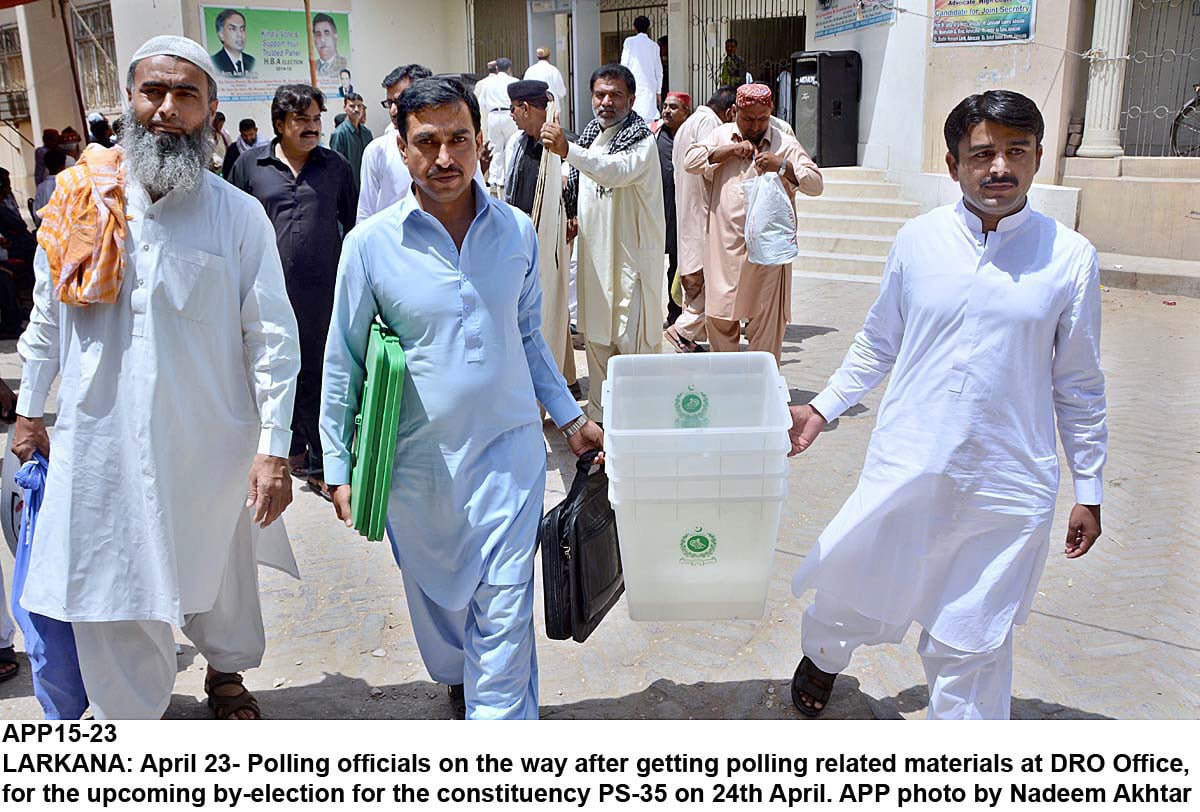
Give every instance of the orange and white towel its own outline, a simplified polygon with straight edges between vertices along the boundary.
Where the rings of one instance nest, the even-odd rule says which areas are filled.
[[[123,280],[126,259],[124,249],[127,227],[125,211],[123,152],[120,147],[106,148],[90,144],[76,165],[59,173],[56,188],[49,202],[38,213],[43,219],[37,234],[38,243],[46,253],[56,296],[63,303],[78,306],[115,302]]]

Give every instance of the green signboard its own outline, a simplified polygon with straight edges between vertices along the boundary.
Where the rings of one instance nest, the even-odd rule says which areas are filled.
[[[301,10],[250,8],[234,6],[200,6],[204,37],[203,42],[218,71],[219,100],[235,102],[271,100],[279,84],[306,83],[311,81],[305,13]],[[313,9],[313,50],[317,59],[319,87],[328,95],[336,97],[351,89],[353,82],[350,61],[350,14],[343,12],[326,12]]]

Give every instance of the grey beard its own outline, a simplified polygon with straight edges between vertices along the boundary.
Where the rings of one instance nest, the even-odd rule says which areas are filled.
[[[126,111],[122,117],[123,128],[120,140],[132,175],[152,197],[160,197],[177,190],[186,193],[193,191],[197,188],[210,161],[215,147],[215,134],[206,123],[196,130],[178,135],[167,133],[153,133],[133,116],[132,111]]]

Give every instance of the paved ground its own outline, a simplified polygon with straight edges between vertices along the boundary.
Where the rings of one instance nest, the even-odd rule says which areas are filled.
[[[1089,556],[1074,562],[1052,552],[1030,623],[1017,632],[1013,713],[1019,718],[1195,718],[1200,702],[1200,418],[1200,302],[1128,290],[1104,293],[1104,358],[1109,380],[1111,451],[1106,473],[1105,538]],[[882,392],[877,392],[829,429],[812,451],[794,461],[766,617],[760,621],[709,623],[633,623],[620,604],[585,646],[539,638],[542,714],[545,718],[800,718],[788,700],[788,683],[798,657],[800,617],[811,596],[791,597],[789,576],[855,484]],[[386,544],[369,544],[336,523],[325,501],[302,491],[286,519],[305,579],[300,583],[264,569],[262,583],[269,642],[266,662],[247,677],[268,716],[279,718],[448,718],[443,694],[425,675],[412,637],[400,580]],[[784,368],[795,403],[808,400],[838,363],[878,289],[870,284],[797,279],[793,325],[786,334]],[[875,648],[857,655],[846,677],[838,681],[829,718],[911,717],[923,715],[927,695],[912,633],[902,646]],[[201,718],[202,659],[185,642],[171,717]],[[0,687],[0,718],[37,716],[27,675]],[[573,467],[557,437],[552,437],[547,507],[560,499]],[[11,342],[0,346],[0,372],[13,383],[19,369]],[[1070,503],[1069,477],[1065,477],[1055,538],[1062,536]],[[11,573],[11,557],[3,550],[0,565]]]

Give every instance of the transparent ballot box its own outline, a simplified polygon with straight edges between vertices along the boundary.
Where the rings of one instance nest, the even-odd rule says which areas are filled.
[[[789,415],[787,387],[770,353],[747,352],[661,355],[618,356],[611,359],[603,396],[609,498],[616,514],[629,611],[633,620],[702,620],[762,617],[782,506],[786,494]]]

